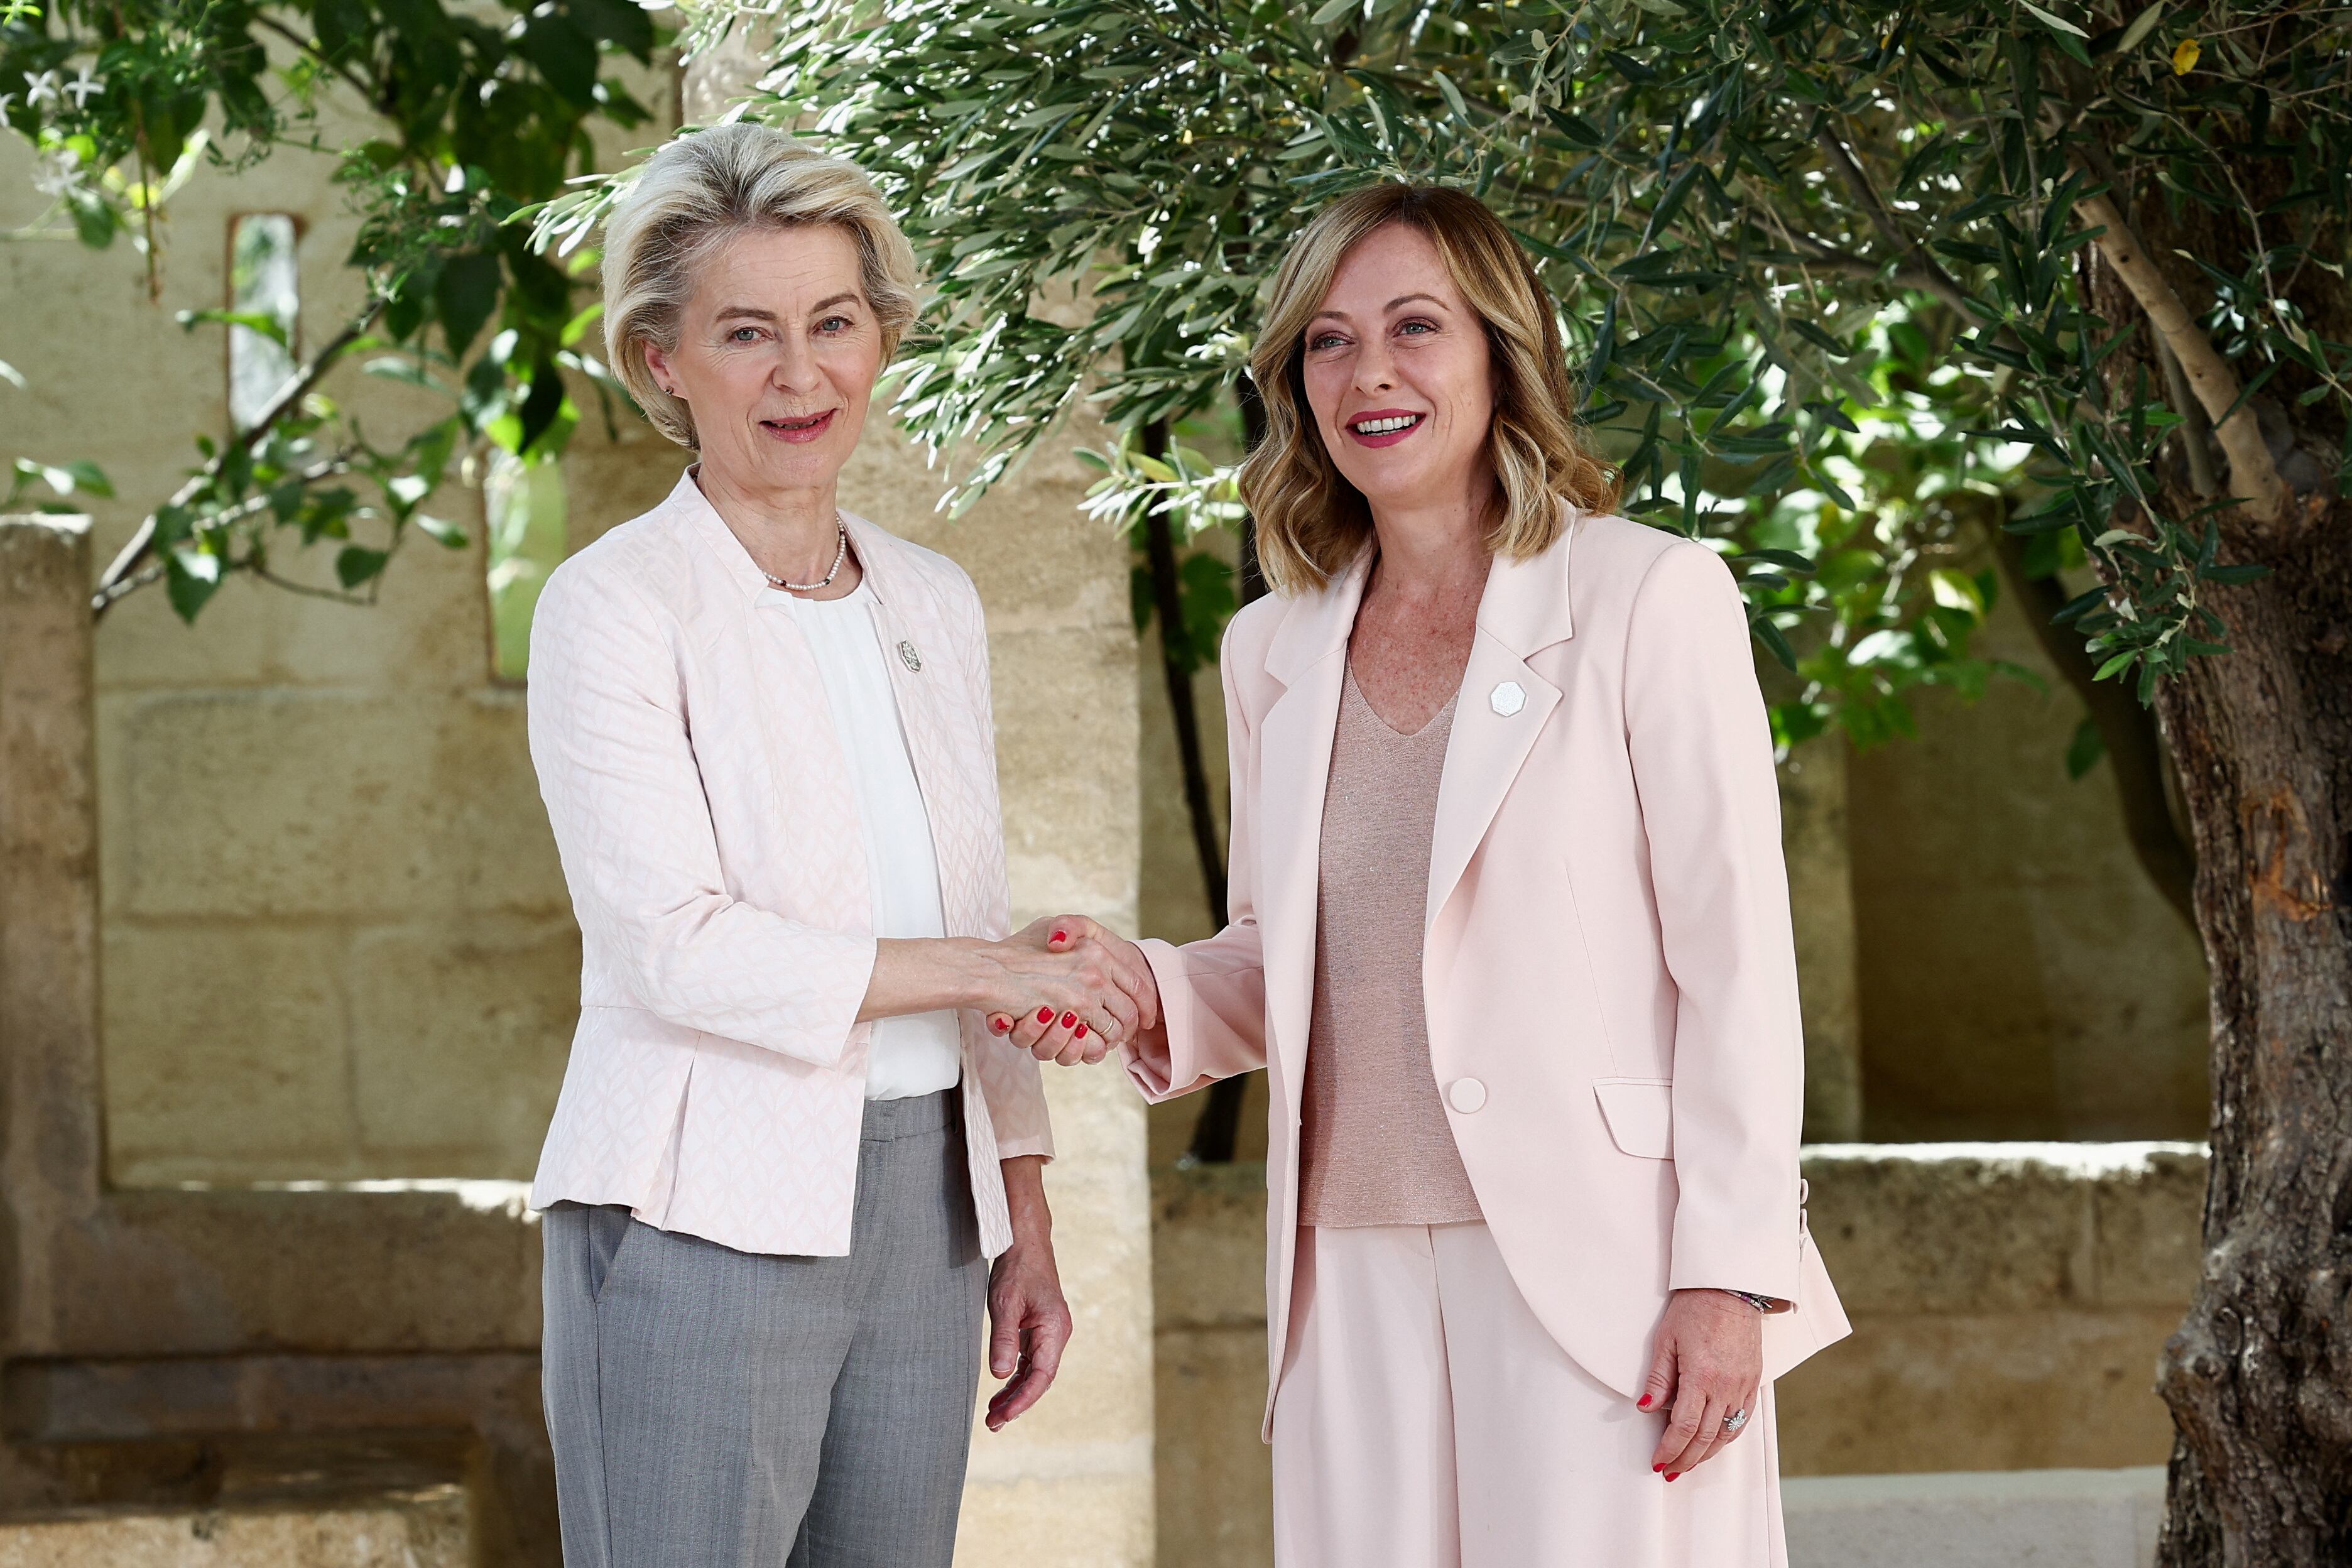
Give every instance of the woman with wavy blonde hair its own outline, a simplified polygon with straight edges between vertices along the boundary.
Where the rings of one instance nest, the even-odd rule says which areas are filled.
[[[1584,447],[1572,412],[1578,401],[1550,300],[1518,243],[1475,198],[1444,187],[1382,184],[1338,201],[1301,234],[1276,277],[1273,300],[1251,366],[1266,414],[1266,436],[1244,469],[1244,486],[1255,520],[1262,563],[1269,582],[1285,595],[1321,588],[1349,565],[1372,531],[1370,503],[1311,430],[1306,337],[1345,260],[1364,239],[1391,224],[1420,235],[1433,251],[1485,334],[1491,384],[1491,412],[1484,446],[1493,513],[1483,540],[1489,552],[1522,561],[1540,554],[1559,539],[1571,510],[1599,514],[1613,510],[1619,494],[1615,474]]]
[[[1382,184],[1337,200],[1303,231],[1277,276],[1253,367],[1268,426],[1243,477],[1268,577],[1280,592],[1236,616],[1223,648],[1234,792],[1229,927],[1182,949],[1146,942],[1160,1021],[1119,1047],[1146,1095],[1159,1100],[1261,1066],[1269,1068],[1269,1410],[1278,1568],[1764,1568],[1783,1563],[1770,1381],[1846,1328],[1805,1231],[1798,1166],[1801,1042],[1772,753],[1739,592],[1715,552],[1612,514],[1612,476],[1580,445],[1553,305],[1519,245],[1477,200],[1446,188]]]

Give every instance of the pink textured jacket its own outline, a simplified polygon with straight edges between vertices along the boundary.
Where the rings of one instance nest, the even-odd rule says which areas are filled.
[[[1575,515],[1561,541],[1537,559],[1491,567],[1445,759],[1429,874],[1423,980],[1433,1068],[1466,1171],[1511,1277],[1551,1335],[1592,1376],[1633,1398],[1646,1374],[1655,1331],[1671,1289],[1727,1287],[1795,1302],[1766,1321],[1767,1375],[1777,1376],[1848,1328],[1806,1231],[1799,1166],[1802,1045],[1773,756],[1740,595],[1725,564],[1706,548],[1619,517]],[[1129,1053],[1129,1072],[1155,1101],[1263,1065],[1270,1079],[1268,1315],[1272,1369],[1282,1368],[1297,1228],[1297,1130],[1313,984],[1320,823],[1349,642],[1370,554],[1320,592],[1252,605],[1229,627],[1223,656],[1232,773],[1231,924],[1215,937],[1179,948],[1146,942],[1163,1001],[1165,1029]]]
[[[660,507],[609,532],[553,572],[535,609],[530,660],[530,743],[583,939],[582,1015],[530,1201],[627,1205],[646,1222],[757,1254],[847,1254],[871,1026],[856,1021],[874,963],[868,879],[854,795],[817,668],[788,608],[757,605],[766,580],[688,474]],[[1007,882],[998,804],[987,644],[977,591],[957,565],[853,515],[846,526],[876,598],[901,720],[930,822],[949,934],[996,938],[1008,930]],[[1011,1244],[999,1160],[1052,1151],[1038,1065],[964,1014],[961,1096],[982,1245],[992,1257]]]

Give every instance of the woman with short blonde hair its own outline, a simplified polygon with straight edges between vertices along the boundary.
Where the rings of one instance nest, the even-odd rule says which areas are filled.
[[[646,353],[676,353],[682,313],[692,297],[702,263],[746,231],[835,226],[855,239],[860,287],[871,310],[882,363],[887,363],[918,315],[920,278],[911,247],[868,177],[854,164],[763,127],[740,123],[679,139],[648,163],[606,223],[602,265],[607,362],[658,431],[684,447],[697,447],[692,411],[648,367]]]
[[[877,378],[916,313],[913,258],[864,174],[773,130],[736,122],[679,137],[652,157],[609,221],[604,258],[610,358],[658,430],[698,455],[661,506],[607,532],[551,574],[533,619],[529,699],[530,742],[583,936],[582,1016],[531,1197],[544,1215],[544,1380],[565,1557],[572,1568],[949,1568],[987,1315],[994,1431],[1045,1392],[1069,1335],[1041,1177],[1052,1143],[1035,1057],[1077,1058],[1093,1037],[1132,1032],[1150,987],[1139,963],[1098,941],[1053,942],[1042,925],[1010,936],[984,623],[976,590],[956,564],[840,509],[836,480],[858,440]]]
[[[1612,477],[1580,444],[1553,306],[1519,245],[1477,200],[1442,187],[1382,184],[1339,199],[1305,227],[1277,275],[1252,369],[1268,419],[1242,478],[1275,595],[1235,616],[1222,656],[1232,760],[1231,925],[1184,948],[1146,942],[1162,1021],[1119,1048],[1153,1100],[1268,1068],[1270,1407],[1277,1568],[1777,1568],[1783,1563],[1770,1380],[1845,1328],[1803,1224],[1798,1161],[1802,1051],[1772,751],[1739,591],[1715,552],[1612,514]]]

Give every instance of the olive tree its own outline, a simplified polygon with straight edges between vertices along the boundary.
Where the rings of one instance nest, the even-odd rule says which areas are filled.
[[[312,593],[276,570],[282,547],[333,547],[337,597],[366,602],[396,551],[417,531],[459,548],[467,531],[421,509],[457,456],[488,444],[532,460],[556,452],[578,418],[564,373],[603,390],[604,368],[576,345],[588,326],[579,276],[535,254],[509,217],[593,165],[593,128],[644,124],[651,116],[605,68],[617,55],[652,63],[656,19],[637,0],[560,0],[500,7],[390,0],[0,0],[0,125],[29,145],[48,210],[18,242],[54,229],[98,250],[129,240],[154,288],[168,248],[167,202],[199,170],[238,174],[289,148],[331,152],[361,229],[349,262],[367,283],[360,309],[297,360],[289,323],[261,312],[191,311],[181,327],[234,329],[267,336],[289,356],[286,381],[242,426],[198,438],[188,479],[154,507],[100,581],[98,612],[144,584],[163,583],[176,611],[191,621],[227,575],[240,572]],[[370,434],[321,385],[353,357],[369,372],[444,394],[449,412],[414,429]],[[102,470],[68,454],[15,455],[6,502],[32,496],[53,507],[77,490],[112,494]],[[324,108],[363,114],[370,132],[349,146],[330,143]]]

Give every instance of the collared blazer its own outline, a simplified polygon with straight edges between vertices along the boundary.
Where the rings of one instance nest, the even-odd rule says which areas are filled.
[[[1767,1374],[1777,1376],[1848,1328],[1805,1230],[1799,1163],[1803,1048],[1772,748],[1739,592],[1723,562],[1706,547],[1618,517],[1571,514],[1561,540],[1536,559],[1492,564],[1444,764],[1429,870],[1423,977],[1433,1071],[1468,1176],[1512,1279],[1560,1346],[1598,1380],[1633,1398],[1644,1378],[1668,1291],[1696,1286],[1737,1289],[1794,1302],[1766,1321]],[[1369,554],[1319,592],[1252,604],[1230,625],[1223,655],[1232,775],[1229,927],[1186,947],[1144,943],[1160,985],[1165,1031],[1126,1051],[1130,1074],[1155,1101],[1260,1066],[1269,1068],[1269,1416],[1286,1343],[1297,1216],[1298,1125],[1313,989],[1321,821],[1349,637],[1369,570]]]
[[[579,552],[551,574],[534,611],[528,702],[530,748],[583,936],[582,1013],[531,1201],[625,1205],[651,1224],[758,1254],[843,1255],[848,1253],[871,1026],[856,1021],[875,961],[868,874],[853,788],[819,673],[801,630],[688,472],[664,503]],[[997,788],[987,646],[978,593],[960,567],[858,517],[845,519],[868,584],[938,862],[947,933],[992,939],[1008,931],[1008,894]],[[963,1013],[961,1103],[982,1247],[992,1257],[1011,1244],[1000,1159],[1052,1152],[1038,1064]]]

